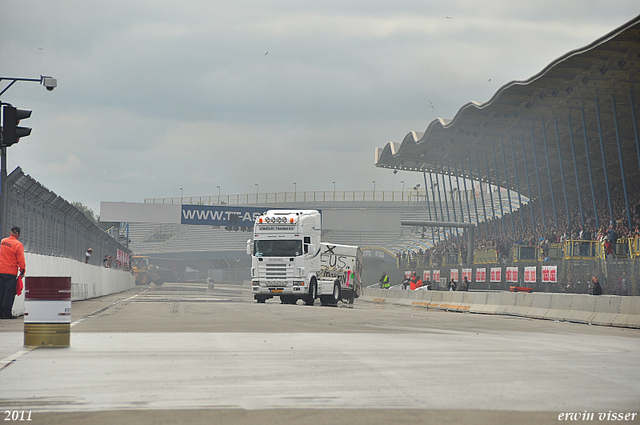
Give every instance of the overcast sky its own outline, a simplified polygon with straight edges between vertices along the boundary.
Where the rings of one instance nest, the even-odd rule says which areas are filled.
[[[33,128],[31,135],[8,149],[8,172],[17,167],[68,201],[80,201],[99,213],[100,201],[143,202],[145,198],[178,197],[200,196],[221,194],[294,191],[320,190],[351,190],[373,190],[399,190],[421,182],[422,175],[375,168],[374,151],[391,141],[400,142],[410,130],[422,132],[436,117],[451,118],[467,101],[487,102],[501,86],[513,80],[528,79],[564,53],[584,46],[640,14],[637,0],[440,1],[422,0],[323,0],[83,1],[0,0],[0,77],[38,78],[46,74],[59,80],[53,93],[34,82],[17,82],[0,100],[34,112],[23,124]]]

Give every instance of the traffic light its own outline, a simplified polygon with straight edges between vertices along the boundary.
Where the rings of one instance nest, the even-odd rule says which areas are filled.
[[[20,120],[30,118],[32,111],[30,110],[19,109],[9,105],[5,105],[3,108],[3,116],[2,139],[1,147],[6,147],[10,146],[18,142],[21,137],[29,136],[31,132],[31,128],[18,126]]]

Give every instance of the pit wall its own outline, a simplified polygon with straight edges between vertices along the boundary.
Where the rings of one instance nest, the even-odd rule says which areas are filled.
[[[75,301],[98,297],[127,290],[135,287],[135,279],[131,273],[121,270],[109,269],[93,265],[82,263],[76,260],[64,258],[25,253],[27,277],[48,277],[71,277],[72,295],[72,301]],[[24,315],[24,290],[21,296],[16,296],[13,307],[13,315]]]
[[[626,296],[604,295],[598,296],[577,294],[506,292],[474,292],[387,290],[364,288],[360,300],[372,302],[393,304],[447,311],[518,316],[608,326],[640,328],[640,296]]]

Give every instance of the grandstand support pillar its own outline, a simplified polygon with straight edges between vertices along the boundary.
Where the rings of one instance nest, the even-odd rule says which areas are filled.
[[[445,174],[444,165],[445,164],[441,163],[441,169],[442,181],[445,197],[445,205],[447,216],[447,220],[451,222],[450,212],[450,208],[448,202],[447,194],[446,190],[447,184],[446,186]],[[450,191],[451,187],[449,187]]]
[[[480,220],[478,214],[477,201],[475,193],[475,187],[473,187],[473,198],[475,214],[476,219],[476,223],[480,224]],[[473,181],[473,171],[471,159],[471,154],[469,149],[468,153],[469,169],[469,174],[472,181]],[[480,174],[478,177],[480,192],[482,195],[482,180]],[[486,222],[486,218],[485,216],[485,220]],[[471,218],[469,221],[471,222]],[[465,181],[466,183],[466,178]]]
[[[435,222],[428,221],[402,220],[401,223],[402,226],[429,227],[463,228],[468,230],[467,253],[467,257],[466,261],[468,266],[473,265],[473,251],[475,235],[475,225],[471,223],[444,222],[434,221]]]
[[[472,222],[471,215],[471,211],[469,201],[469,193],[467,187],[467,180],[464,169],[464,157],[465,156],[461,155],[461,171],[463,178],[463,182],[465,195],[465,199],[467,208],[468,218],[468,222],[470,223]]]
[[[620,137],[619,133],[619,129],[616,104],[614,95],[612,97],[613,115],[616,134],[616,138],[619,156],[621,176],[622,176],[623,190],[625,200],[625,204],[627,213],[628,224],[628,228],[632,230],[632,225],[630,212],[630,208],[628,198],[626,179],[624,169]]]
[[[631,108],[631,114],[633,126],[636,145],[637,156],[639,168],[640,170],[640,143],[637,123],[634,100],[632,91],[629,91],[629,96]]]
[[[596,228],[599,228],[599,219],[597,209],[595,193],[595,187],[593,182],[593,178],[590,160],[590,156],[588,142],[586,123],[584,108],[581,108],[581,115],[583,131],[585,145],[586,157],[590,183],[592,199],[594,211],[594,216],[596,223]]]
[[[425,204],[426,204],[430,220],[433,220],[431,212],[430,205],[428,197],[428,187],[426,177],[426,172],[423,168],[423,176],[425,188]],[[432,237],[432,241],[435,241],[435,237],[434,230],[435,229],[431,228]],[[435,209],[435,205],[434,203],[434,207]]]
[[[543,141],[544,147],[547,166],[548,175],[550,188],[550,192],[554,217],[555,228],[558,229],[558,223],[553,186],[550,163],[546,131],[545,119],[542,119],[543,137]]]
[[[488,161],[488,157],[486,151],[485,152],[485,159],[488,179],[488,183],[491,205],[491,209],[492,219],[494,226],[494,234],[496,235],[498,234],[496,221],[495,210],[493,195],[492,185],[490,181],[490,170]]]
[[[571,223],[568,202],[564,172],[563,168],[563,164],[561,148],[558,119],[556,116],[554,120],[555,123],[556,137],[558,148],[559,161],[561,178],[562,180],[564,199],[565,206],[567,218],[567,225],[570,230],[571,226]]]
[[[434,213],[436,221],[438,221],[437,211],[436,204],[435,193],[434,188],[437,188],[437,184],[434,185],[432,177],[432,173],[430,171],[429,176],[430,186],[432,193],[433,200],[434,206]],[[438,241],[440,241],[441,240],[439,227],[437,230],[438,237]],[[440,204],[440,208],[441,206],[441,202]],[[442,214],[441,217],[443,219]]]
[[[517,166],[515,153],[515,149],[514,145],[513,136],[511,135],[510,137],[512,154],[515,178],[516,182],[516,188],[518,195],[519,209],[522,229],[523,233],[525,231],[525,227],[524,223],[522,207],[522,197],[520,191],[518,174],[517,170]]]
[[[477,150],[476,152],[476,156],[478,167],[479,178],[480,184],[480,191],[481,195],[482,207],[484,218],[485,224],[485,228],[487,235],[488,238],[489,236],[489,232],[488,225],[486,225],[487,221],[488,221],[487,216],[487,209],[486,211],[484,192],[482,189],[482,181],[481,168],[479,156],[479,152]],[[490,185],[487,179],[487,187],[491,186]]]
[[[462,194],[460,190],[460,184],[459,177],[457,169],[457,164],[454,163],[454,172],[456,177],[457,193],[459,203],[459,207],[461,215],[461,221],[463,222],[465,221],[464,216],[464,211],[462,201]]]
[[[454,192],[452,184],[452,175],[450,167],[450,163],[448,163],[448,170],[447,170],[449,178],[449,193],[451,197],[453,217],[454,221],[457,221],[457,216],[455,206]],[[456,228],[456,235],[458,243],[460,242],[460,237],[459,230],[460,229]]]
[[[572,126],[571,116],[569,114],[568,118],[569,132],[573,161],[574,165],[574,172],[576,180],[576,184],[578,199],[579,210],[580,212],[581,224],[583,225],[585,224],[583,208],[582,204],[581,193],[578,174],[577,163],[575,148],[574,138]]]
[[[614,220],[613,210],[611,197],[609,184],[608,179],[608,174],[606,166],[606,162],[603,136],[599,106],[599,102],[596,97],[595,101],[597,120],[598,129],[600,145],[603,164],[603,169],[605,181],[605,186],[607,194],[609,211],[610,215],[610,224],[613,224]]]
[[[506,157],[504,147],[503,136],[501,133],[500,139],[502,155],[504,172],[505,172],[505,183],[507,191],[507,199],[508,197],[510,215],[512,227],[512,230],[515,234],[515,227],[513,215],[513,209],[511,197],[511,191],[509,182],[507,169],[506,162]]]
[[[441,189],[440,184],[438,178],[438,173],[436,173],[436,186],[438,189],[438,201],[440,208],[440,214],[441,220],[444,220],[444,213],[442,207],[441,193]],[[446,235],[443,231],[443,233],[446,240]],[[444,175],[443,177],[443,185],[444,183]],[[443,173],[442,169],[440,173]],[[445,203],[446,201],[446,195],[445,197]]]
[[[532,228],[535,233],[536,227],[533,210],[532,201],[532,193],[531,189],[529,176],[527,163],[526,152],[525,144],[523,135],[521,135],[522,144],[523,148],[523,160],[525,169],[525,173],[528,191],[529,204],[529,208],[532,222]]]
[[[504,212],[501,193],[501,185],[498,172],[497,158],[495,148],[495,143],[492,143],[493,154],[494,160],[494,166],[496,178],[496,184],[498,195],[498,200],[500,207],[501,219],[503,234],[506,234],[506,229],[504,221]]]
[[[534,164],[536,171],[537,182],[541,209],[542,220],[543,226],[543,230],[546,230],[546,220],[545,216],[544,205],[541,186],[540,175],[537,159],[537,154],[535,142],[535,135],[533,125],[531,129],[531,134],[534,158]]]

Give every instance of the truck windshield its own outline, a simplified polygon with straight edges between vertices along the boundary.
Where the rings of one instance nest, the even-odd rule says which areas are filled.
[[[257,257],[289,257],[302,255],[302,240],[254,240],[254,255]]]

